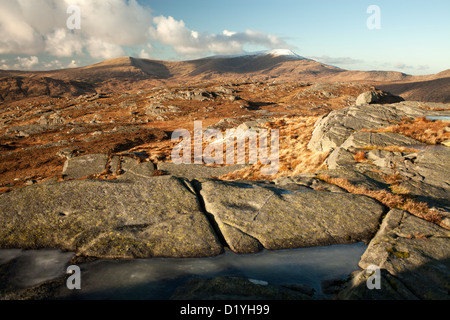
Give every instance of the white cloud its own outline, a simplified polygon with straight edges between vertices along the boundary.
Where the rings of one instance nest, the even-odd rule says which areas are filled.
[[[161,16],[153,18],[150,8],[133,0],[0,0],[0,54],[28,55],[31,62],[36,61],[31,58],[44,54],[43,61],[50,61],[51,57],[58,58],[109,59],[126,55],[125,49],[130,48],[139,54],[141,58],[149,58],[152,48],[149,41],[155,41],[171,47],[181,56],[240,53],[244,51],[244,45],[251,45],[270,49],[279,48],[292,48],[282,39],[275,35],[250,30],[239,32],[225,30],[217,35],[189,29],[182,20]],[[66,22],[72,15],[67,13],[67,8],[74,5],[80,7],[81,29],[69,30]],[[27,67],[27,63],[18,62],[17,65]],[[34,63],[31,67],[37,67]]]
[[[263,32],[248,30],[244,32],[233,32],[225,30],[220,34],[215,34],[201,33],[187,28],[183,20],[176,20],[172,17],[159,16],[154,18],[154,27],[150,27],[150,34],[153,39],[170,46],[178,53],[184,55],[193,55],[201,53],[215,53],[224,54],[239,53],[244,51],[244,45],[249,44],[262,46],[268,48],[292,48],[283,40],[274,35],[263,33]]]
[[[144,49],[143,49],[140,51],[139,58],[144,59],[149,59],[151,58],[149,53]]]
[[[10,68],[9,65],[6,64],[8,63],[6,59],[1,59],[0,62],[0,69],[7,70],[11,69]]]
[[[26,1],[22,0],[1,0],[0,5],[0,54],[26,54],[35,55],[45,53],[59,57],[69,57],[82,54],[84,48],[95,58],[110,58],[125,54],[121,46],[131,46],[148,42],[148,29],[152,22],[152,18],[150,8],[141,6],[136,0],[45,0]],[[79,6],[81,11],[81,29],[72,31],[67,28],[66,21],[69,17],[66,9],[72,5]]]
[[[236,32],[229,31],[227,30],[223,30],[222,34],[226,36],[232,36],[236,34]]]
[[[319,57],[311,57],[311,59],[327,64],[343,65],[347,65],[363,63],[365,61],[357,59],[356,59],[349,57],[336,57],[323,56]]]
[[[32,57],[18,57],[16,58],[17,62],[14,66],[14,69],[22,69],[29,70],[33,68],[33,66],[37,65],[39,62],[39,61],[38,57],[34,56],[30,56]]]
[[[428,70],[429,68],[429,66],[427,65],[420,65],[416,66],[412,65],[408,65],[402,62],[396,62],[398,63],[394,63],[393,67],[397,69],[404,70],[420,70],[418,71]]]
[[[148,39],[148,28],[152,21],[152,17],[150,8],[142,6],[135,0],[111,0],[107,1],[101,0],[65,0],[72,5],[78,5],[81,9],[81,31],[88,37],[96,38],[108,43],[124,46],[130,46],[145,43]]]
[[[81,54],[83,51],[83,41],[73,33],[72,33],[67,29],[59,29],[55,30],[47,36],[46,45],[46,52],[52,55],[59,57],[69,57],[75,54]]]
[[[76,60],[73,60],[65,67],[70,68],[77,68],[79,66],[77,61]]]
[[[92,38],[87,41],[86,48],[89,53],[93,58],[99,59],[103,59],[105,60],[120,57],[125,55],[123,48],[119,45],[107,42],[101,39],[97,38]]]
[[[46,63],[44,63],[44,68],[47,69],[58,69],[63,67],[63,65],[59,60],[55,59],[50,62]]]
[[[44,47],[44,42],[35,28],[29,24],[23,15],[22,9],[20,3],[17,1],[0,1],[0,54],[16,53],[27,54],[35,54],[41,51]]]

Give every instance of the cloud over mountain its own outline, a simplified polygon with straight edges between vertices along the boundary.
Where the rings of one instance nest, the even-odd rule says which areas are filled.
[[[177,20],[172,17],[159,16],[153,18],[151,8],[145,6],[134,0],[35,0],[31,1],[9,0],[0,2],[0,54],[19,55],[43,55],[60,58],[67,58],[77,56],[89,57],[103,60],[127,55],[126,50],[131,47],[143,57],[151,57],[152,44],[157,42],[173,48],[178,54],[184,56],[195,55],[237,53],[243,52],[243,45],[248,44],[257,45],[267,48],[289,48],[288,44],[277,36],[257,31],[249,30],[242,32],[233,32],[225,30],[219,34],[213,34],[189,29],[182,20]],[[80,29],[71,30],[67,26],[67,20],[73,16],[67,9],[72,6],[78,6],[80,10]]]
[[[225,30],[220,34],[201,33],[187,28],[183,20],[178,21],[171,17],[158,16],[154,18],[154,27],[150,28],[151,37],[159,42],[173,47],[177,53],[191,55],[205,52],[219,54],[225,54],[240,53],[244,51],[243,46],[246,44],[260,45],[266,48],[292,48],[286,42],[275,35],[265,33],[257,31],[247,30],[244,32],[234,32]]]

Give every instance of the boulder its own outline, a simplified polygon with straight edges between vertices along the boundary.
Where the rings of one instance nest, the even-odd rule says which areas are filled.
[[[247,253],[247,247],[241,245],[242,237],[247,238],[247,242],[253,242],[253,249],[256,240],[266,249],[283,249],[347,243],[370,240],[378,228],[380,218],[384,211],[384,207],[376,201],[368,197],[346,193],[290,191],[266,184],[235,182],[229,182],[209,179],[195,185],[199,189],[207,212],[213,217],[218,229],[226,242],[232,250],[238,253]],[[239,237],[234,236],[239,231]]]
[[[390,93],[381,91],[371,90],[373,91],[368,91],[363,93],[357,98],[356,103],[357,106],[369,104],[380,103],[395,103],[400,102],[405,100],[401,97],[393,95]]]
[[[105,170],[108,160],[108,156],[104,154],[92,154],[88,155],[77,157],[66,160],[63,169],[63,174],[69,179],[79,179],[91,176],[95,174],[99,174]]]
[[[198,257],[213,256],[222,253],[222,247],[200,205],[192,186],[186,181],[168,176],[141,179],[138,184],[125,181],[77,180],[31,186],[0,195],[0,210],[2,217],[0,224],[0,248],[55,248],[75,252],[80,255],[107,258],[181,257]]]
[[[358,96],[356,101],[356,105],[358,106],[368,104],[377,103],[379,100],[379,94],[375,91],[367,91]]]

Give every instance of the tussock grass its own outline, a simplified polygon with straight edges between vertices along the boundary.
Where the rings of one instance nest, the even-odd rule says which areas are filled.
[[[386,190],[370,190],[364,187],[354,185],[347,180],[349,179],[337,178],[333,178],[328,175],[319,175],[318,178],[328,183],[336,185],[354,194],[364,195],[375,199],[391,209],[401,209],[407,211],[420,218],[439,225],[442,221],[442,217],[437,210],[429,208],[429,207],[425,202],[420,202],[402,194],[395,194]]]
[[[400,134],[414,139],[427,144],[438,144],[442,142],[450,139],[450,132],[446,132],[445,128],[448,127],[448,124],[441,121],[428,120],[424,117],[420,117],[412,120],[410,119],[404,119],[399,123],[395,125],[387,127],[374,130],[362,130],[368,132],[390,132]]]
[[[251,180],[272,180],[280,177],[287,176],[298,175],[304,173],[314,172],[319,169],[325,169],[323,163],[328,156],[328,153],[318,152],[314,152],[308,149],[307,146],[311,138],[314,126],[318,118],[314,116],[297,116],[293,117],[273,120],[265,124],[264,129],[278,129],[280,138],[279,145],[279,169],[278,173],[269,176],[261,174],[261,169],[265,166],[259,162],[246,168],[220,177],[221,179],[228,180],[244,179]]]
[[[396,184],[398,184],[398,182],[402,181],[402,178],[400,174],[399,173],[395,173],[390,175],[385,175],[383,176],[383,180],[387,182],[387,183],[391,185]]]

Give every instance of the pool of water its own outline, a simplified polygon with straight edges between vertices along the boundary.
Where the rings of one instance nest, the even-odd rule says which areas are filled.
[[[441,120],[445,122],[450,122],[450,116],[428,116],[430,117],[425,117],[429,120]]]
[[[182,259],[169,259],[161,258],[126,260],[99,260],[79,265],[81,269],[81,290],[71,291],[65,288],[60,289],[58,296],[64,299],[108,299],[125,300],[129,299],[138,300],[165,300],[170,298],[176,288],[182,285],[191,277],[214,277],[224,275],[238,275],[275,284],[304,284],[314,288],[318,297],[322,296],[321,281],[329,279],[345,278],[352,272],[358,269],[357,265],[366,247],[362,242],[354,244],[271,251],[265,251],[255,254],[237,254],[227,251],[222,255],[210,258]],[[14,276],[21,286],[29,286],[64,275],[69,261],[73,254],[54,250],[22,251],[18,250],[0,250],[0,264],[13,258],[17,258],[17,271]]]

